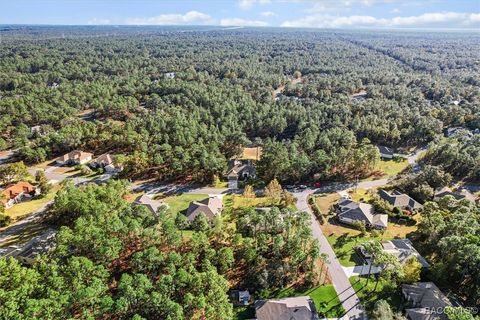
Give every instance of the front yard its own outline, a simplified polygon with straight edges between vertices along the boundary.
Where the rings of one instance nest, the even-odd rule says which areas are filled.
[[[393,177],[395,176],[407,168],[409,164],[407,159],[401,158],[397,158],[399,159],[385,160],[380,160],[375,167],[375,169],[384,173],[383,178],[389,177]]]
[[[416,224],[412,226],[396,224],[390,221],[388,227],[383,233],[378,236],[374,237],[370,235],[360,236],[360,231],[350,227],[339,224],[332,219],[321,226],[322,231],[332,247],[340,262],[344,266],[352,266],[360,264],[360,260],[353,249],[353,247],[357,246],[364,242],[371,240],[390,240],[396,238],[406,238],[409,233],[415,232],[417,228]]]
[[[189,194],[186,193],[182,194],[164,197],[160,193],[153,198],[156,200],[163,201],[169,205],[169,211],[174,218],[178,213],[185,213],[189,206],[192,201],[198,201],[203,200],[208,198],[208,194]]]
[[[5,210],[6,215],[12,218],[12,222],[22,218],[29,215],[38,210],[54,199],[56,192],[60,189],[60,185],[56,184],[52,186],[52,190],[46,195],[44,197],[38,198],[32,200],[19,203],[12,206],[12,207]]]
[[[403,308],[403,299],[400,292],[399,287],[383,280],[379,280],[376,290],[374,290],[376,281],[374,277],[371,278],[367,285],[367,277],[361,276],[363,277],[354,276],[349,279],[351,283],[367,313],[371,313],[374,308],[376,302],[380,300],[386,300],[395,312],[401,312]]]

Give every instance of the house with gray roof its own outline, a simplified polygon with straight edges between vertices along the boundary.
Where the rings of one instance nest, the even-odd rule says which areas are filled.
[[[401,209],[405,209],[411,211],[416,211],[422,208],[423,206],[412,198],[406,194],[402,193],[398,191],[395,191],[391,194],[381,188],[378,193],[381,199],[386,201],[394,207]]]
[[[55,247],[56,243],[56,238],[57,230],[51,229],[46,230],[46,231],[23,244],[16,245],[12,245],[5,248],[0,248],[0,257],[12,257],[16,259],[20,262],[26,265],[32,265],[40,255],[46,255]]]
[[[359,222],[363,221],[366,226],[378,229],[386,229],[388,225],[388,215],[384,214],[379,214],[375,213],[373,206],[369,204],[358,202],[348,199],[342,199],[337,205],[337,216],[340,221],[347,224],[354,225]]]
[[[406,308],[406,315],[411,320],[447,320],[448,318],[444,312],[440,312],[445,308],[452,305],[449,300],[433,282],[418,282],[411,284],[406,284],[402,285],[402,292],[404,297],[411,306]]]
[[[213,221],[214,218],[220,214],[223,208],[223,203],[221,198],[217,197],[212,197],[199,201],[195,201],[191,202],[188,208],[186,215],[187,219],[192,223],[196,217],[201,214],[204,214],[209,221]]]
[[[475,203],[476,199],[475,195],[471,193],[471,192],[464,188],[454,191],[447,187],[445,187],[435,192],[434,199],[434,201],[437,201],[446,196],[451,196],[455,198],[457,200],[461,200],[465,199],[471,202]]]
[[[228,162],[228,169],[227,171],[228,185],[230,189],[238,189],[238,181],[243,181],[252,178],[254,178],[256,174],[256,170],[252,160],[239,160],[235,159]]]
[[[380,154],[380,157],[384,159],[392,159],[394,156],[394,152],[392,148],[384,146],[378,145],[377,147]]]
[[[319,317],[316,311],[314,302],[307,296],[303,296],[299,297],[295,297],[279,299],[259,300],[255,302],[256,319],[259,320],[319,320]]]
[[[159,208],[163,207],[167,207],[168,209],[168,204],[164,202],[155,200],[149,197],[145,194],[144,194],[135,199],[136,200],[132,203],[135,205],[142,205],[146,207],[152,214],[157,215],[158,213]]]
[[[387,241],[379,241],[383,251],[391,254],[398,258],[399,262],[403,265],[412,258],[416,258],[416,259],[423,267],[428,268],[430,265],[418,252],[413,246],[411,241],[408,239],[394,239]],[[371,259],[371,257],[369,253],[365,251],[363,245],[358,248],[361,254],[367,261]]]

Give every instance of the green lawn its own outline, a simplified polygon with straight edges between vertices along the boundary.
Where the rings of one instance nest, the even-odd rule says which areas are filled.
[[[364,202],[368,202],[372,197],[372,190],[362,189],[363,188],[359,188],[354,192],[350,193],[350,195],[353,201]]]
[[[208,194],[184,194],[164,197],[160,194],[155,196],[155,199],[165,202],[169,205],[169,210],[172,215],[175,216],[180,212],[184,213],[188,208],[190,202],[195,201],[199,201],[208,198]]]
[[[398,286],[394,285],[393,286],[389,283],[385,281],[379,280],[376,290],[374,290],[376,280],[372,276],[367,286],[367,277],[360,277],[356,276],[349,279],[358,296],[367,312],[369,313],[373,310],[375,303],[379,300],[386,300],[391,306],[394,311],[401,312],[403,307],[403,299],[400,291]]]
[[[314,301],[317,311],[321,316],[329,318],[333,318],[340,317],[344,312],[343,306],[341,304],[334,289],[333,285],[327,285],[314,288],[294,288],[292,287],[286,288],[278,292],[276,292],[273,298],[282,298],[300,296],[309,296]]]
[[[325,193],[319,194],[314,196],[315,202],[317,206],[322,214],[323,215],[328,215],[332,206],[337,203],[340,198],[340,195],[336,192],[334,193],[328,193],[330,194]]]
[[[408,159],[400,158],[399,159],[385,160],[380,160],[375,167],[375,169],[384,173],[384,177],[391,177],[395,176],[402,171],[407,168],[409,164],[407,160]]]
[[[363,243],[367,241],[375,239],[380,240],[382,239],[378,238],[354,236],[347,234],[339,235],[328,235],[327,239],[335,253],[341,265],[346,266],[353,266],[361,264],[361,260],[358,256],[354,250],[354,247],[358,246]]]
[[[266,207],[278,205],[280,204],[278,199],[275,199],[270,197],[266,197],[246,198],[240,195],[225,195],[223,200],[225,207],[233,208],[234,209],[246,207]]]

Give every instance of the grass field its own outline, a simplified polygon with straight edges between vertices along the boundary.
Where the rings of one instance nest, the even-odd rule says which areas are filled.
[[[383,240],[383,237],[372,238],[374,237],[368,237],[352,236],[346,233],[340,236],[334,235],[328,235],[327,239],[335,253],[341,265],[346,266],[353,266],[361,264],[361,259],[359,258],[353,248],[367,241],[372,240]]]
[[[240,195],[225,195],[223,201],[225,206],[235,209],[243,207],[265,207],[279,205],[279,200],[270,197],[266,197],[246,198]]]
[[[375,169],[384,173],[384,177],[391,177],[395,176],[402,171],[407,168],[409,164],[407,160],[408,159],[400,158],[399,159],[385,160],[380,160],[377,164],[375,168]]]
[[[287,288],[275,293],[274,298],[282,298],[300,296],[309,296],[314,302],[318,313],[324,317],[333,318],[340,317],[344,312],[343,306],[341,304],[334,289],[333,285],[327,285],[314,288]]]
[[[261,158],[262,152],[262,148],[260,147],[251,147],[249,148],[245,148],[243,149],[243,153],[240,159],[257,160],[258,160]]]
[[[377,288],[375,290],[375,280],[372,276],[367,286],[367,278],[355,276],[349,279],[358,296],[367,312],[369,313],[373,310],[375,303],[379,300],[386,300],[390,305],[394,311],[401,312],[403,305],[403,300],[400,291],[396,287],[391,285],[385,281],[379,280]]]
[[[327,215],[330,211],[330,209],[333,205],[337,203],[340,198],[339,194],[335,192],[336,193],[323,194],[315,195],[315,201],[318,207],[323,215]]]
[[[195,201],[199,201],[208,198],[208,195],[204,194],[185,194],[170,196],[164,198],[160,195],[155,195],[155,199],[165,202],[169,205],[169,212],[175,217],[179,212],[183,212],[187,210],[190,202]]]
[[[372,192],[374,193],[375,191],[370,189],[370,190],[359,188],[354,192],[350,193],[349,193],[353,201],[368,202],[372,197]]]
[[[17,220],[22,217],[27,216],[38,210],[50,201],[54,199],[56,193],[61,187],[57,184],[52,186],[52,190],[44,197],[35,199],[28,201],[22,202],[14,205],[10,208],[5,210],[5,214],[10,217],[11,217],[13,221]]]

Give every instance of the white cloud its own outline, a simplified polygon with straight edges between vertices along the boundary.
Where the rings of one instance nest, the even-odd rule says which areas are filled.
[[[325,28],[338,28],[361,27],[480,27],[480,14],[468,13],[445,12],[443,13],[426,13],[418,16],[400,17],[395,17],[390,19],[378,18],[371,16],[360,16],[356,15],[348,16],[337,16],[321,14],[314,14],[295,20],[284,21],[281,25],[283,27],[302,27]]]
[[[397,8],[395,8],[391,10],[390,13],[400,13],[400,10]]]
[[[90,25],[107,25],[111,23],[111,20],[107,19],[94,18],[86,22]]]
[[[248,20],[237,18],[225,18],[220,20],[220,25],[223,26],[244,26],[259,27],[266,26],[269,24],[268,23],[264,21],[252,20]]]
[[[241,9],[246,10],[250,9],[252,6],[258,3],[259,4],[270,4],[271,2],[271,0],[239,0],[238,5]]]
[[[157,16],[152,17],[130,18],[127,19],[127,24],[140,25],[177,25],[200,24],[213,24],[214,22],[211,16],[197,11],[190,11],[184,14],[164,14]]]
[[[266,11],[262,12],[259,14],[265,17],[273,17],[277,16],[277,14],[271,11]]]

